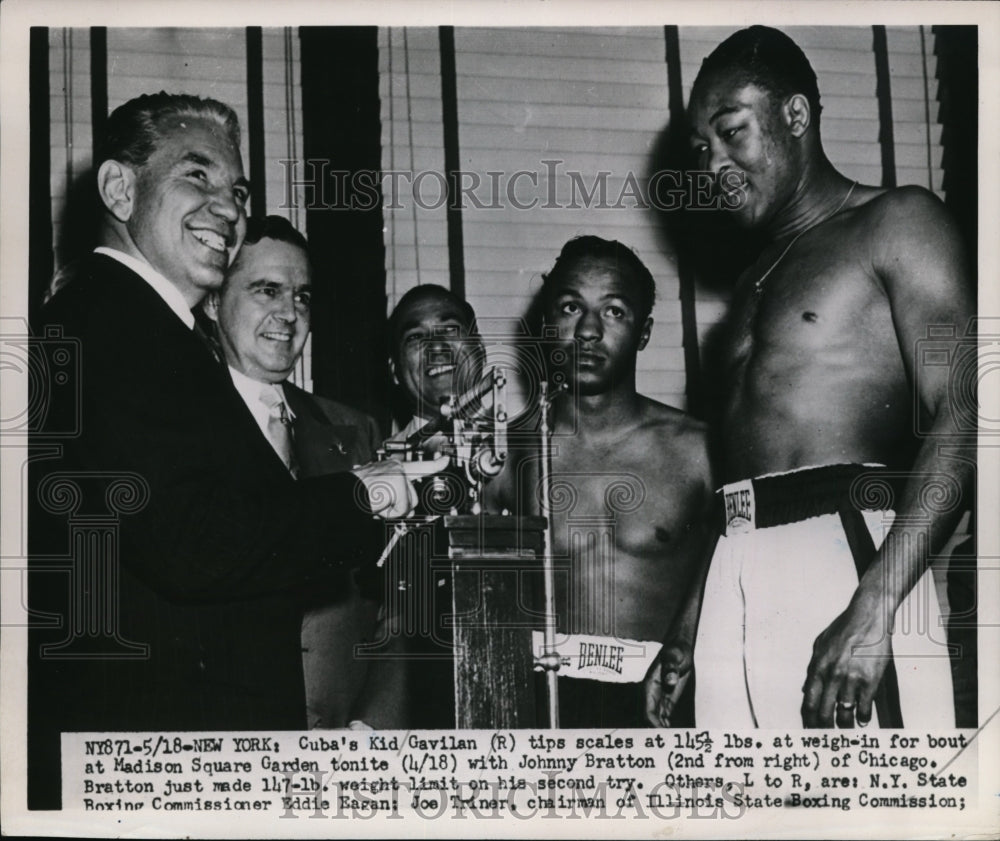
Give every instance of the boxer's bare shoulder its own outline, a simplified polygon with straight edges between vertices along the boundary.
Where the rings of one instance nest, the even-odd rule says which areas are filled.
[[[707,450],[707,425],[682,411],[642,395],[636,395],[635,410],[629,422],[598,434],[584,428],[557,441],[553,464],[554,468],[574,473],[599,472],[634,475],[640,479],[644,487],[656,490],[659,498],[688,498],[691,493],[691,484],[710,483]]]
[[[642,426],[659,435],[669,434],[670,440],[674,446],[685,447],[693,443],[704,442],[708,429],[707,424],[695,417],[677,408],[638,394],[641,408]]]
[[[965,295],[956,288],[962,275],[961,238],[942,202],[919,186],[887,190],[859,187],[845,209],[796,237],[775,243],[744,276],[734,299],[725,354],[730,396],[726,409],[726,481],[808,465],[848,461],[895,463],[908,459],[903,447],[910,422],[909,359],[904,352],[930,323],[948,323],[965,304]]]
[[[966,269],[962,237],[956,221],[939,198],[922,187],[908,186],[886,191],[859,209],[859,221],[868,230],[868,241],[874,269],[883,281],[891,284],[894,279],[903,280],[917,292],[934,296],[951,294],[955,285],[960,283],[965,273],[956,273],[955,268]]]
[[[674,488],[670,495],[684,494],[679,488],[688,487],[689,493],[696,490],[691,484],[706,483],[711,485],[707,445],[708,426],[704,422],[676,408],[638,394],[640,410],[635,428],[623,443],[622,461],[644,465],[643,473],[650,484]]]

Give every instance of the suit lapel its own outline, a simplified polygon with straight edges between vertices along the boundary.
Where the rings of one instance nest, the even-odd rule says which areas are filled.
[[[310,396],[293,385],[285,383],[284,388],[287,401],[294,415],[294,448],[299,467],[299,476],[304,477],[349,470],[355,465],[352,455],[356,442],[357,430],[352,426],[332,423]]]

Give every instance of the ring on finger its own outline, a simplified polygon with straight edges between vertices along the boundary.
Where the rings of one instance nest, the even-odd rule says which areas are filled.
[[[847,711],[853,711],[857,704],[854,702],[837,701],[836,705],[839,709]]]

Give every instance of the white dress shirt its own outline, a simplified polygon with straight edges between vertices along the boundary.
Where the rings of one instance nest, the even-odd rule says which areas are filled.
[[[170,308],[190,329],[194,329],[195,319],[180,290],[147,262],[119,250],[104,246],[95,249],[95,253],[99,253],[117,260],[143,278]]]
[[[289,419],[294,422],[295,416],[288,404],[282,384],[275,384],[263,383],[250,378],[230,365],[229,370],[235,387],[247,406],[265,437],[274,448],[274,443],[268,433],[268,424],[270,417],[270,411],[265,402],[261,400],[261,395],[264,389],[276,387],[283,397]]]

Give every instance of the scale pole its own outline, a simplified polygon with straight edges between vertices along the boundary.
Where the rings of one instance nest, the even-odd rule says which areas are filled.
[[[542,665],[546,673],[547,696],[550,728],[555,729],[559,727],[558,678],[559,659],[556,650],[556,613],[554,583],[554,561],[552,552],[551,523],[551,431],[549,423],[549,411],[551,404],[547,382],[542,382],[539,404],[541,410],[540,439],[541,463],[541,512],[546,522],[543,534],[543,568],[544,616]]]

